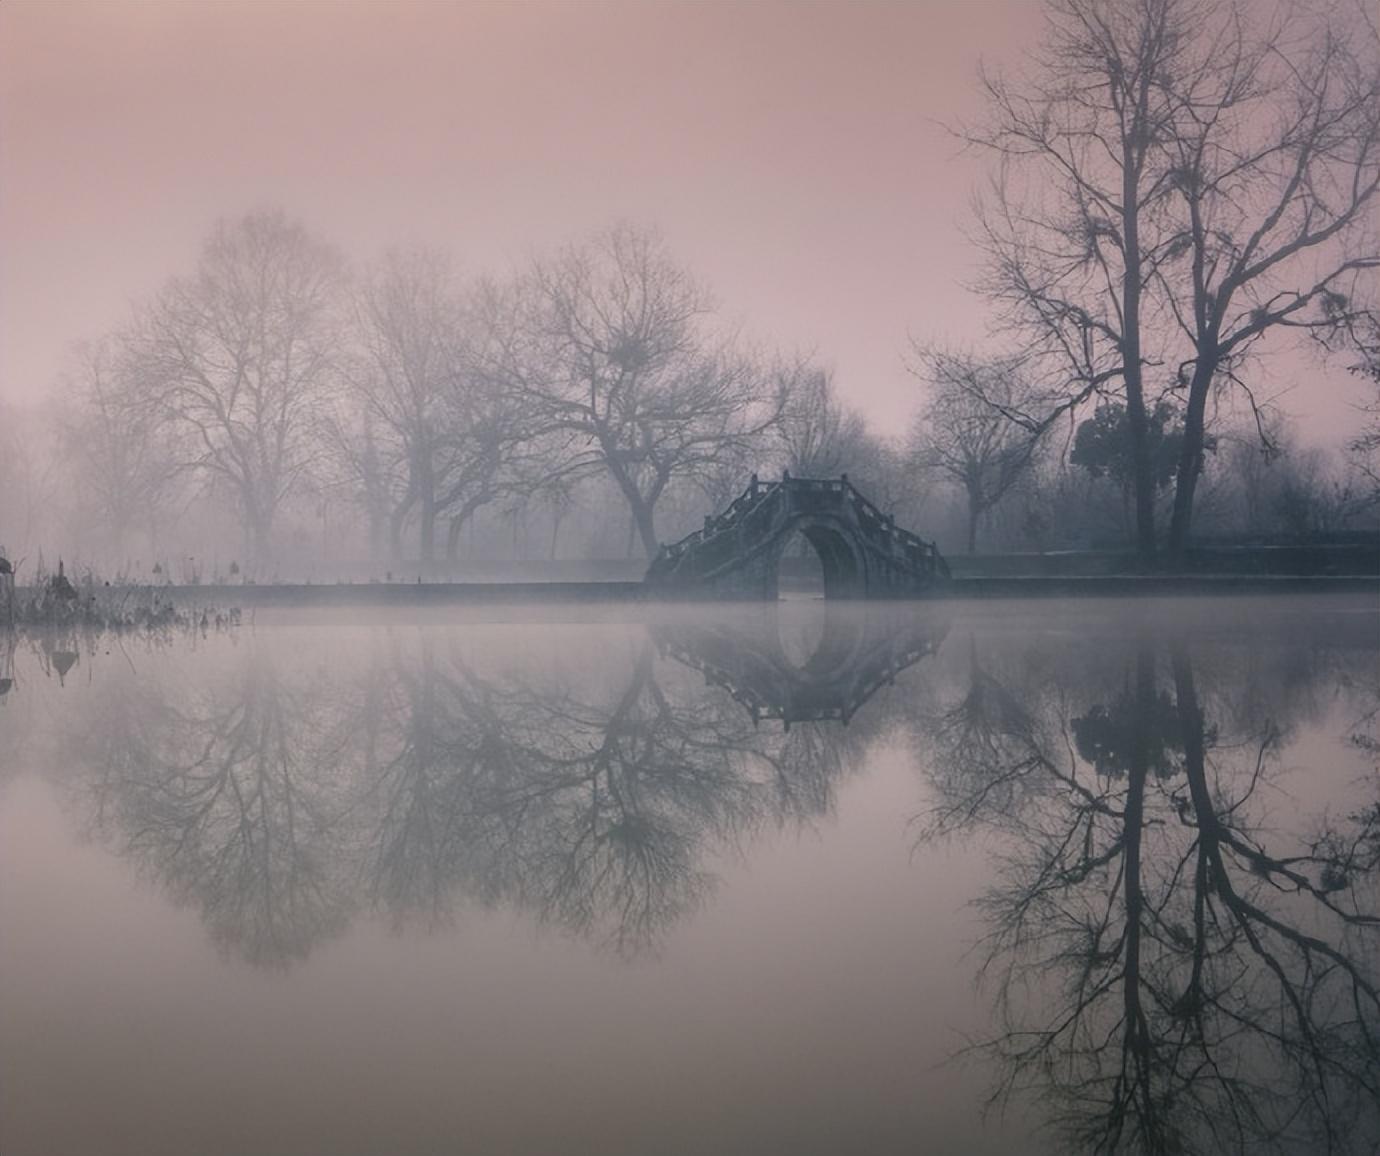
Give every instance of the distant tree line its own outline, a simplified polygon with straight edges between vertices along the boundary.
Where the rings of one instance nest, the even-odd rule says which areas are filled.
[[[651,232],[623,225],[536,261],[500,280],[464,279],[440,250],[394,251],[355,271],[333,247],[281,212],[261,211],[216,225],[194,269],[136,307],[121,329],[76,350],[61,391],[59,452],[71,481],[70,497],[102,539],[91,552],[123,557],[135,537],[156,541],[158,528],[189,504],[216,503],[237,522],[239,556],[260,569],[274,559],[285,513],[331,504],[349,511],[374,559],[457,560],[465,532],[480,511],[548,512],[554,553],[561,521],[577,501],[592,495],[604,518],[618,508],[642,553],[656,554],[668,507],[723,502],[758,468],[841,469],[867,439],[861,420],[837,400],[827,373],[799,357],[763,356],[720,321],[710,295]]]

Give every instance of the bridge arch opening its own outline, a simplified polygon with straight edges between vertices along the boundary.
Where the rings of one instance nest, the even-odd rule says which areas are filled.
[[[797,525],[787,536],[777,559],[777,597],[800,598],[852,598],[864,596],[864,572],[857,550],[847,535],[837,528],[821,522],[806,521]]]
[[[779,599],[792,601],[822,599],[825,595],[823,559],[814,546],[803,533],[794,530],[787,537],[777,560],[777,593]]]

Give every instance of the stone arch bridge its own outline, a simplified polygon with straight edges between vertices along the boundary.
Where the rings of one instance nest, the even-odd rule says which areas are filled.
[[[671,596],[773,601],[778,595],[778,569],[782,553],[797,530],[811,543],[821,561],[826,598],[910,598],[925,594],[950,574],[936,546],[901,528],[862,495],[844,475],[838,479],[794,479],[787,472],[779,482],[760,482],[755,475],[747,489],[722,514],[706,517],[704,527],[673,544],[662,547],[643,580],[650,589]]]

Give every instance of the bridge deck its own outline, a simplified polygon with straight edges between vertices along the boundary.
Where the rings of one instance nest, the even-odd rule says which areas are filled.
[[[787,542],[797,531],[805,536],[819,553],[824,573],[826,597],[869,598],[916,597],[948,577],[948,570],[935,545],[898,526],[852,485],[846,475],[838,479],[808,479],[785,476],[779,481],[761,482],[756,479],[721,514],[707,516],[702,528],[663,548],[644,578],[649,587],[683,596],[775,599],[778,562]]]

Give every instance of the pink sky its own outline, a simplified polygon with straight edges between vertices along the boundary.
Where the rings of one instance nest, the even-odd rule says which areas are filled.
[[[118,324],[128,303],[191,265],[213,219],[272,204],[301,217],[355,257],[366,258],[397,241],[447,245],[466,268],[481,272],[624,218],[656,225],[749,333],[768,343],[812,349],[836,367],[839,388],[885,433],[902,428],[919,390],[902,365],[908,334],[971,343],[983,334],[981,305],[961,288],[975,274],[974,255],[962,234],[980,165],[958,153],[939,123],[977,113],[977,61],[1015,63],[1040,28],[1034,0],[812,3],[439,3],[330,0],[3,0],[0,16],[0,398],[32,400],[50,389],[67,343]],[[1356,385],[1343,373],[1311,379],[1284,402],[1317,438],[1346,429]]]

